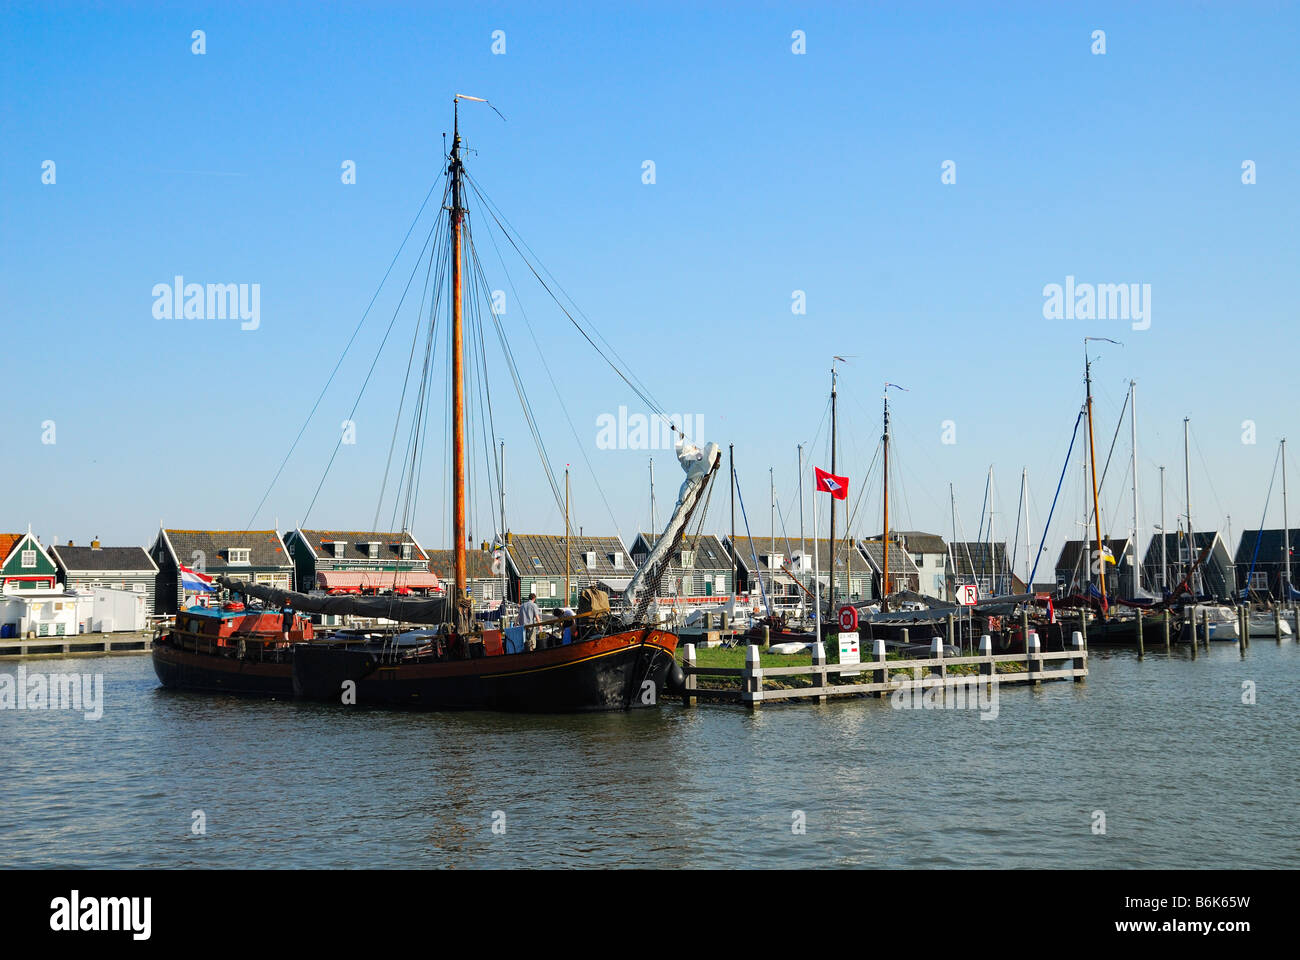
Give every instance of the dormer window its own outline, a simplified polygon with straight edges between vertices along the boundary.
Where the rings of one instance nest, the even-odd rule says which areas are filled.
[[[250,556],[251,552],[250,548],[240,548],[232,547],[227,550],[228,564],[235,565],[248,565],[250,562]]]
[[[615,569],[623,569],[623,555],[620,553],[614,553],[611,558],[612,564]]]
[[[593,551],[584,552],[584,562],[587,569],[589,570],[595,567],[596,563],[596,553]]]
[[[369,560],[377,560],[379,557],[380,542],[370,542],[367,544]]]
[[[683,568],[693,568],[695,564],[695,556],[693,550],[684,550],[680,552],[680,563]]]
[[[333,552],[333,556],[336,558],[342,558],[345,554],[347,542],[343,541],[335,541],[331,544]]]
[[[408,560],[412,558],[412,545],[408,543],[403,543],[401,546],[401,559]]]

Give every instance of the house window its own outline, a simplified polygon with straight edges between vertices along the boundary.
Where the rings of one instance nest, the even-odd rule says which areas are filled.
[[[719,574],[714,576],[714,589],[717,594],[722,594],[726,592],[725,575]]]
[[[32,569],[36,567],[36,550],[28,548],[22,551],[21,556],[21,566],[25,569]]]
[[[611,558],[613,567],[616,569],[623,569],[623,555],[620,553],[614,553]]]
[[[374,560],[379,559],[379,552],[380,544],[377,542],[371,542],[367,544],[369,559]]]
[[[408,543],[401,544],[401,557],[403,560],[407,560],[411,559],[412,553],[412,546]]]
[[[533,567],[536,569],[542,569],[542,564],[539,557],[533,556],[531,559]]]
[[[333,555],[336,558],[340,558],[344,557],[347,543],[343,541],[336,541],[332,543]]]
[[[227,549],[228,563],[233,565],[238,564],[245,565],[249,564],[251,548],[232,548]]]
[[[550,596],[553,598],[557,596],[557,583],[554,581],[550,581]]]
[[[682,550],[680,556],[681,567],[689,569],[694,567],[695,563],[694,550]]]
[[[587,569],[589,570],[595,567],[596,563],[596,553],[593,551],[584,552],[584,562]]]

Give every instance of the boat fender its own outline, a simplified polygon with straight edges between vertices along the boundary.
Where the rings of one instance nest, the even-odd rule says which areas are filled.
[[[685,674],[680,664],[674,659],[666,674],[664,681],[666,693],[678,693],[685,689]]]

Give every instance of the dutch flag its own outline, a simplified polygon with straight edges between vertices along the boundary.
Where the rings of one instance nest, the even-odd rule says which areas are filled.
[[[183,590],[194,592],[214,592],[213,577],[200,573],[180,564],[181,583]]]

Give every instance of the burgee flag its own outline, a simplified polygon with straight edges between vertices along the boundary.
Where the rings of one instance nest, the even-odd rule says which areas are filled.
[[[829,492],[834,499],[847,500],[849,478],[834,475],[815,467],[816,490],[820,492]]]

